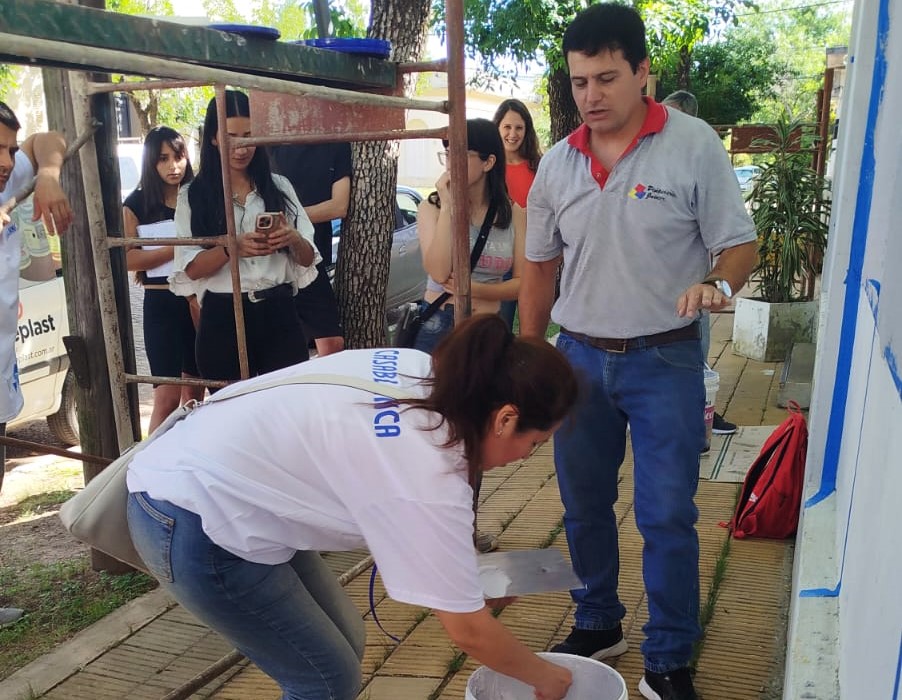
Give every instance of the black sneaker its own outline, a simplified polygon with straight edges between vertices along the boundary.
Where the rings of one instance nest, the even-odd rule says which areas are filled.
[[[685,667],[664,673],[656,673],[646,670],[639,684],[639,690],[642,696],[648,700],[699,700],[693,685],[690,668]]]
[[[605,630],[588,630],[573,628],[566,639],[552,648],[551,652],[571,654],[601,660],[621,655],[629,649],[622,632],[622,627],[619,623],[616,627]]]
[[[725,420],[720,414],[715,412],[713,420],[712,429],[712,434],[725,435],[734,434],[737,430],[737,425]]]

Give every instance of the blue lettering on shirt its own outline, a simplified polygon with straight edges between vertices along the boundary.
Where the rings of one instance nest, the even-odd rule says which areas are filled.
[[[374,432],[377,437],[396,437],[401,435],[400,420],[400,413],[395,409],[400,404],[393,398],[376,395],[373,400],[373,407],[376,412],[373,420]],[[400,353],[397,349],[382,349],[374,351],[371,363],[371,375],[373,382],[400,386],[398,377],[398,357]]]

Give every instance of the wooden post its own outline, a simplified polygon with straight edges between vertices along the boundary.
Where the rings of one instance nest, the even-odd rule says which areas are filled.
[[[85,452],[109,458],[119,456],[121,448],[133,441],[126,408],[122,431],[118,430],[108,367],[103,319],[100,309],[100,279],[109,287],[109,304],[107,315],[114,326],[110,336],[117,344],[119,336],[109,262],[105,260],[105,270],[96,269],[92,234],[106,236],[105,220],[98,190],[87,195],[81,172],[86,167],[93,167],[94,183],[98,182],[96,156],[89,144],[76,157],[70,159],[63,168],[62,180],[74,212],[74,221],[69,232],[61,240],[63,266],[70,331],[76,342],[70,342],[72,365],[78,379],[77,399],[81,444]],[[86,122],[87,103],[82,99],[81,114],[77,115],[75,106],[80,100],[73,93],[71,74],[56,69],[44,69],[43,76],[49,128],[63,132],[69,141],[74,139],[78,129]],[[130,572],[132,568],[96,550],[91,550],[92,568],[117,573]],[[83,468],[86,483],[102,470],[98,465],[86,463]]]
[[[448,135],[449,145],[449,167],[451,178],[451,189],[454,194],[451,212],[452,238],[452,265],[455,281],[455,322],[458,323],[471,315],[469,214],[466,194],[467,190],[468,154],[466,116],[466,84],[463,27],[463,0],[446,0],[446,24],[448,52],[448,101],[450,106]]]

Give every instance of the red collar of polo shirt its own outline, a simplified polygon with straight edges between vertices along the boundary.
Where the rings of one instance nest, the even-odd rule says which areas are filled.
[[[662,131],[667,120],[667,110],[663,105],[656,102],[650,97],[644,96],[643,99],[648,107],[645,119],[636,135],[618,159],[618,162],[631,151],[642,137]],[[591,169],[592,174],[600,187],[604,187],[610,173],[595,157],[590,148],[590,141],[591,131],[586,124],[583,124],[568,136],[568,144],[580,151],[590,159]]]

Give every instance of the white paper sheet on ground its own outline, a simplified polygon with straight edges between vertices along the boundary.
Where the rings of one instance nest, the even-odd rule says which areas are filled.
[[[477,556],[480,581],[483,586],[486,598],[498,598],[554,591],[565,591],[584,587],[573,571],[571,566],[560,551],[552,548],[547,549],[523,550],[482,554]]]
[[[140,238],[176,238],[176,232],[175,222],[172,219],[151,224],[141,225],[137,225],[137,233]],[[161,265],[146,271],[147,277],[167,277],[173,272],[173,261],[169,260]],[[143,246],[142,249],[147,250],[154,250],[164,246],[154,246]]]

